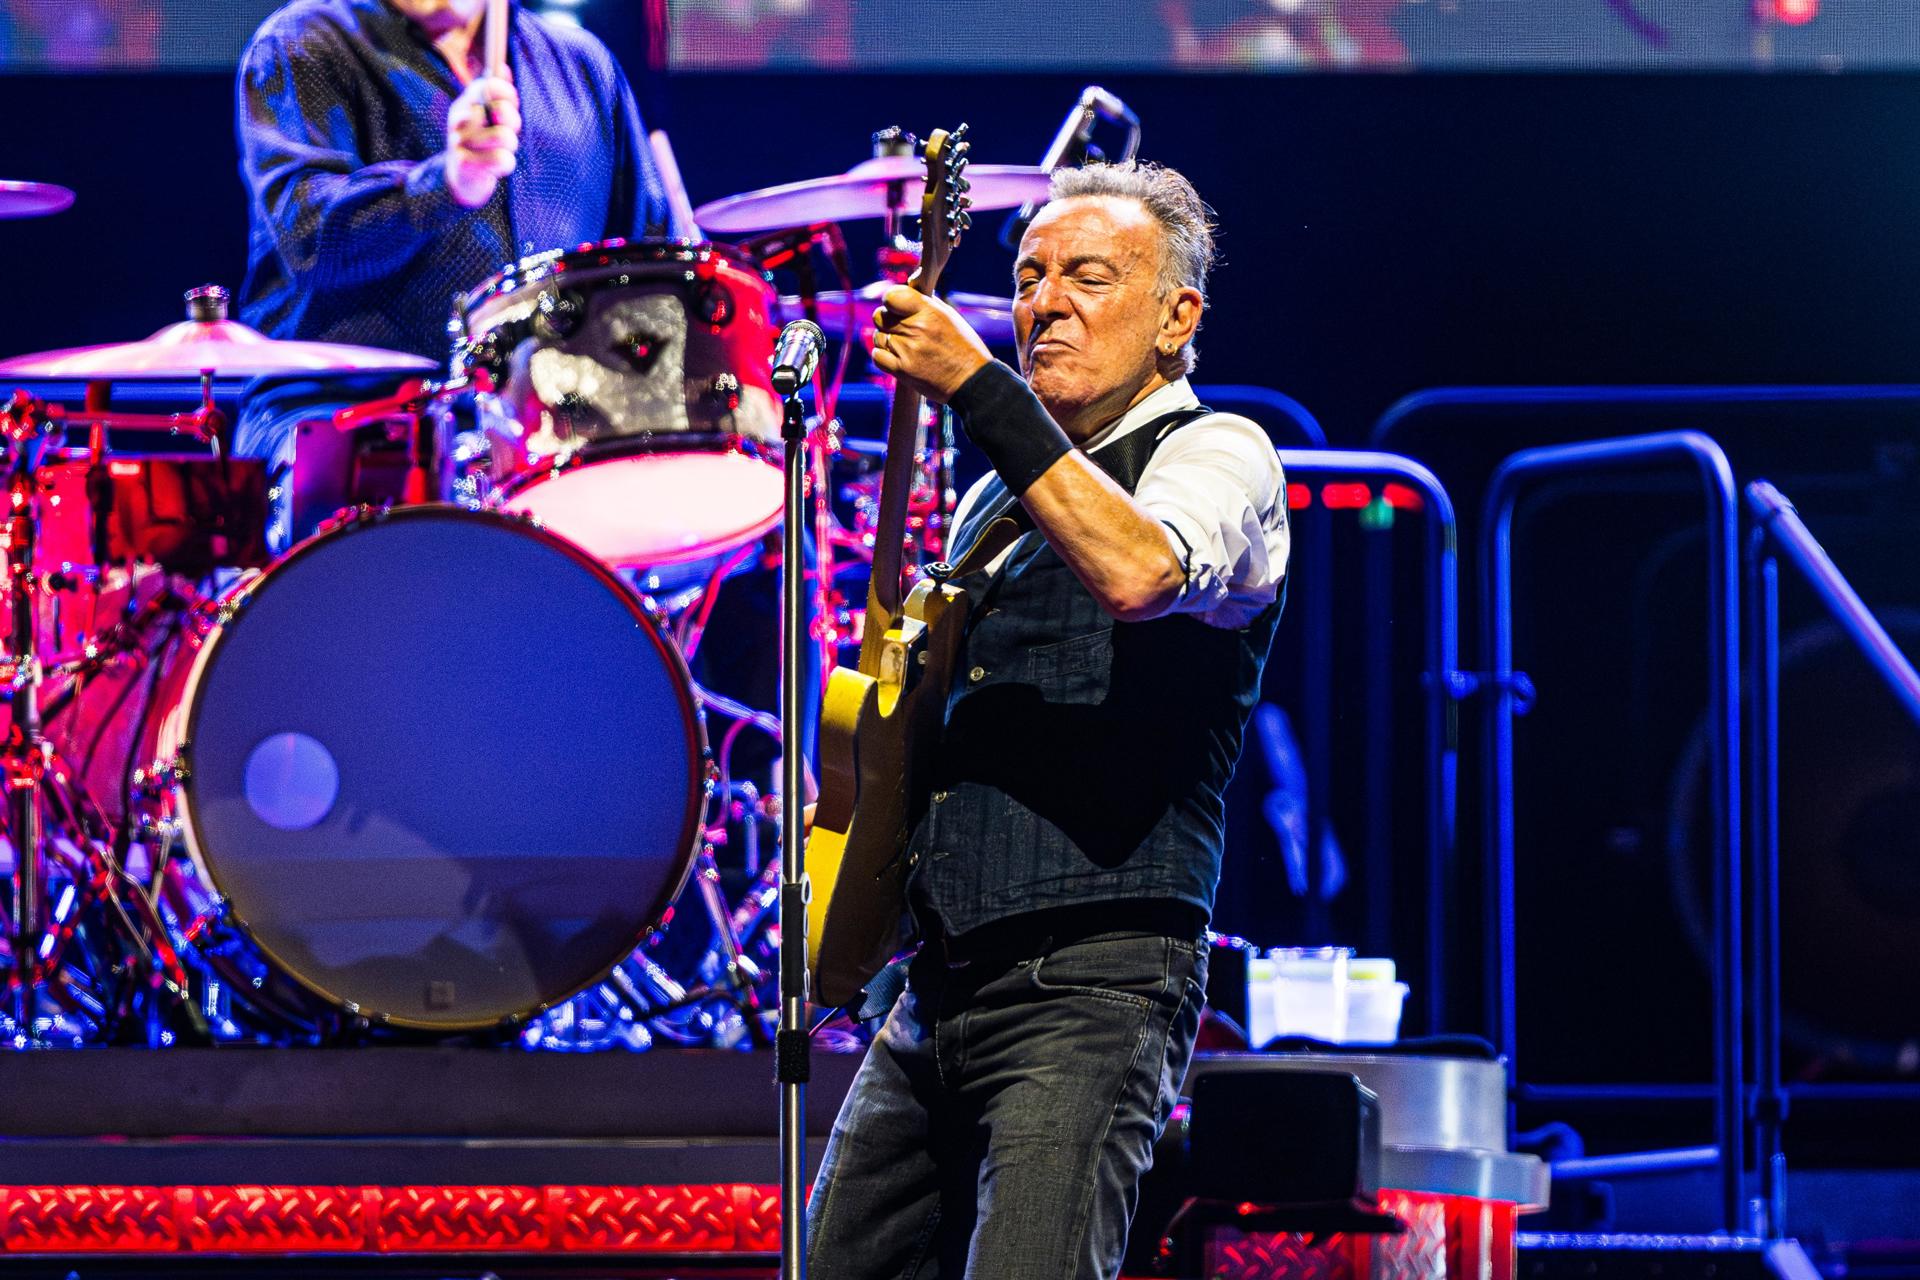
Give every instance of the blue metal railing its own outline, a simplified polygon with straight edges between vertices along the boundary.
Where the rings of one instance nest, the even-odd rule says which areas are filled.
[[[1916,727],[1920,729],[1920,676],[1807,528],[1790,501],[1766,481],[1755,481],[1744,492],[1753,523],[1745,558],[1749,638],[1747,687],[1750,700],[1745,744],[1749,777],[1748,852],[1751,982],[1756,1086],[1750,1123],[1758,1190],[1753,1223],[1763,1237],[1778,1238],[1783,1234],[1785,1209],[1785,1159],[1782,1136],[1787,1099],[1782,1073],[1779,896],[1779,681],[1780,677],[1779,564],[1784,559],[1812,589],[1823,609],[1852,641]]]
[[[1766,385],[1598,385],[1576,386],[1470,386],[1431,388],[1410,394],[1392,404],[1377,421],[1369,434],[1372,443],[1382,448],[1424,414],[1436,409],[1459,407],[1495,409],[1553,406],[1685,406],[1865,403],[1909,404],[1920,400],[1920,385],[1894,384],[1837,385],[1770,384]]]
[[[1506,1058],[1510,1083],[1518,1080],[1515,974],[1514,866],[1515,862],[1514,721],[1531,689],[1513,666],[1512,520],[1523,492],[1545,478],[1682,463],[1697,473],[1705,506],[1712,771],[1716,799],[1714,865],[1716,1138],[1720,1156],[1723,1225],[1737,1231],[1746,1205],[1742,1137],[1745,1121],[1744,1095],[1740,835],[1741,811],[1738,510],[1732,470],[1721,448],[1705,435],[1676,432],[1526,450],[1509,457],[1495,472],[1488,489],[1481,548],[1488,656],[1484,675],[1488,757],[1486,775],[1489,976],[1488,1005],[1498,1047]]]
[[[1242,414],[1259,424],[1279,447],[1315,449],[1326,446],[1325,432],[1315,417],[1302,403],[1272,388],[1246,384],[1196,384],[1194,390],[1201,402],[1218,411]],[[843,414],[850,409],[871,417],[870,426],[876,436],[883,433],[885,408],[889,392],[879,384],[849,380],[842,389],[838,403]]]
[[[1426,816],[1426,1025],[1429,1032],[1445,1029],[1445,945],[1450,909],[1456,898],[1455,837],[1457,801],[1457,726],[1454,702],[1462,686],[1458,671],[1458,612],[1457,521],[1450,495],[1427,467],[1400,455],[1370,451],[1281,449],[1277,452],[1289,478],[1391,480],[1405,485],[1421,495],[1424,530],[1423,716]],[[1310,785],[1325,786],[1331,748],[1321,745],[1319,759],[1309,738]],[[1308,683],[1330,698],[1330,670],[1315,675],[1310,659]],[[1329,613],[1328,602],[1312,598],[1308,618]],[[1325,665],[1331,667],[1331,645],[1327,646]],[[1374,890],[1385,895],[1384,884]]]

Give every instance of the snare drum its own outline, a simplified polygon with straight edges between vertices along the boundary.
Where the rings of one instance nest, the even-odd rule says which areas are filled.
[[[356,518],[306,541],[199,621],[151,720],[155,823],[178,831],[188,858],[174,869],[169,897],[213,916],[191,932],[235,937],[258,952],[260,971],[287,976],[333,1008],[383,1024],[445,1032],[511,1026],[603,977],[663,915],[691,866],[707,785],[704,734],[684,663],[619,576],[568,542],[514,517],[429,504]]]
[[[778,439],[782,411],[770,383],[773,293],[766,279],[743,254],[722,246],[678,240],[604,243],[527,259],[465,297],[455,318],[454,371],[492,385],[492,411],[481,416],[488,443],[484,497],[492,504],[533,517],[617,567],[648,568],[707,560],[748,543],[777,525],[783,482],[770,448]]]

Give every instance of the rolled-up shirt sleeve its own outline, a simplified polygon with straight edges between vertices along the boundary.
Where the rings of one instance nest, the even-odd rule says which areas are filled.
[[[1216,627],[1242,628],[1277,597],[1286,573],[1290,544],[1284,473],[1273,447],[1258,425],[1233,415],[1214,415],[1172,432],[1155,451],[1134,493],[1138,505],[1167,529],[1170,546],[1186,568],[1186,584],[1168,612],[1191,614]]]

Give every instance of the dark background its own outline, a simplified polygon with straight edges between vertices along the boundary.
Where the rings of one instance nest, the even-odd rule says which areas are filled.
[[[1337,440],[1354,441],[1399,396],[1432,384],[1498,382],[1876,382],[1920,377],[1914,296],[1920,281],[1920,77],[1432,76],[1108,78],[1146,123],[1142,155],[1182,168],[1218,211],[1223,258],[1202,343],[1204,380],[1272,384],[1306,402]],[[64,183],[80,193],[75,208],[53,219],[0,225],[11,305],[0,310],[0,352],[137,337],[179,317],[179,292],[209,279],[237,288],[244,268],[245,204],[236,169],[228,75],[0,77],[6,174]],[[678,76],[655,88],[652,122],[669,127],[694,201],[846,168],[866,155],[868,133],[890,122],[918,130],[968,120],[980,161],[1032,162],[1084,82],[1067,76]],[[1011,258],[985,234],[964,244],[949,277],[956,288],[1004,292]]]
[[[1218,211],[1223,257],[1202,342],[1201,380],[1277,386],[1313,409],[1336,444],[1361,445],[1381,412],[1413,390],[1443,384],[1919,382],[1920,77],[1483,75],[1256,77],[1104,76],[1146,122],[1143,155],[1184,169]],[[1701,689],[1695,633],[1667,625],[1699,604],[1685,496],[1656,490],[1627,499],[1585,499],[1545,520],[1531,568],[1541,615],[1522,634],[1541,670],[1543,717],[1523,730],[1523,846],[1536,861],[1522,883],[1530,1070],[1546,1078],[1704,1076],[1708,1027],[1703,969],[1687,926],[1690,852],[1667,841]],[[209,280],[239,287],[246,221],[232,138],[230,77],[193,75],[0,77],[4,175],[65,183],[80,194],[73,210],[49,220],[0,224],[7,304],[0,308],[0,353],[136,338],[180,317],[180,291]],[[643,85],[652,123],[669,127],[694,201],[844,169],[865,156],[870,131],[895,122],[918,131],[969,121],[979,161],[1034,161],[1085,81],[1064,75],[676,75]],[[1767,473],[1785,448],[1800,476],[1819,474],[1828,430],[1850,473],[1880,469],[1871,485],[1838,490],[1819,519],[1853,521],[1834,553],[1879,606],[1920,600],[1908,410],[1876,414],[1872,428],[1910,451],[1860,450],[1819,412],[1772,418],[1739,437],[1745,474]],[[1228,872],[1243,915],[1274,922],[1266,943],[1301,941],[1264,851],[1253,850]],[[1002,292],[1011,256],[994,242],[1000,218],[987,214],[950,269],[954,288]],[[1845,952],[1846,921],[1829,917],[1790,931],[1789,952],[1837,954],[1841,975],[1866,964],[1910,991],[1913,972]],[[1479,484],[1498,455],[1450,452],[1444,431],[1416,448],[1456,489],[1470,528]],[[1717,424],[1709,411],[1582,420],[1580,433]],[[1298,604],[1275,657],[1274,696],[1298,706]],[[1334,701],[1343,761],[1360,757],[1352,664]],[[1366,818],[1350,766],[1339,791],[1343,842],[1354,851]],[[1470,947],[1481,929],[1470,870],[1462,872],[1453,925]],[[1474,955],[1463,947],[1453,979],[1463,994],[1455,1026],[1473,1027]],[[1474,739],[1468,727],[1462,865],[1473,863]],[[1418,623],[1411,594],[1387,625],[1404,658]],[[1411,871],[1393,892],[1400,927],[1425,907]],[[1404,816],[1394,830],[1403,871],[1418,848],[1417,823]],[[1343,614],[1341,652],[1357,653],[1362,622]],[[871,259],[872,229],[854,228],[856,269]],[[1875,1039],[1894,1044],[1915,1031],[1905,1013]],[[1416,814],[1402,743],[1400,793]],[[1404,961],[1419,941],[1403,931],[1394,940]]]

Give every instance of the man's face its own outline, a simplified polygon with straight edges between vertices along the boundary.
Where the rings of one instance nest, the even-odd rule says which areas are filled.
[[[1063,426],[1092,406],[1117,399],[1123,409],[1152,377],[1163,306],[1156,287],[1162,249],[1161,227],[1137,200],[1111,196],[1080,196],[1044,206],[1022,237],[1015,273],[1014,317],[1019,365],[1035,393]]]
[[[396,8],[424,29],[436,34],[477,21],[485,10],[487,0],[392,0]]]

